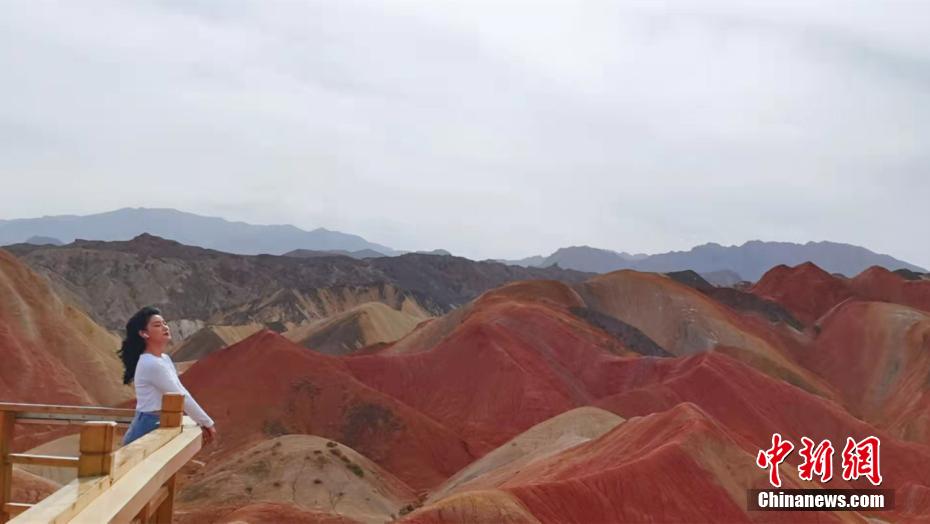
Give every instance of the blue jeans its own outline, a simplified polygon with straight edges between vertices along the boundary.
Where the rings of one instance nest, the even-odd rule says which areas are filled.
[[[123,439],[123,445],[126,445],[159,427],[160,417],[158,412],[139,412],[137,411]]]

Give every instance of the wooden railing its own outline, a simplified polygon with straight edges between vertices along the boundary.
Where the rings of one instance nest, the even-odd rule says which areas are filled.
[[[201,428],[183,414],[183,394],[166,394],[163,399],[159,428],[119,449],[115,449],[117,424],[129,424],[134,414],[133,410],[90,407],[0,403],[0,523],[55,523],[76,522],[109,523],[113,522],[170,523],[172,519],[176,473],[201,449]],[[10,453],[15,423],[62,424],[81,424],[79,456],[73,457]],[[77,468],[77,478],[34,505],[10,501],[13,464]]]

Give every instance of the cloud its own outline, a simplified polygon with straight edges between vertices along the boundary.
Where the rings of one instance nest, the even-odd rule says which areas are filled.
[[[471,257],[515,257],[550,252],[563,245],[588,244],[632,252],[682,249],[701,242],[739,243],[750,239],[847,241],[930,267],[930,247],[921,241],[930,213],[925,172],[930,165],[930,39],[921,23],[930,13],[923,3],[819,2],[705,2],[310,2],[12,3],[0,15],[0,66],[6,73],[0,88],[0,218],[96,212],[127,206],[172,207],[241,220],[343,230],[401,249],[442,248]]]

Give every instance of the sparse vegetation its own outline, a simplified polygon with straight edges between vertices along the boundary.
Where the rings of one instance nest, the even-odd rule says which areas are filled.
[[[248,474],[260,477],[263,477],[269,474],[271,470],[271,464],[266,460],[258,460],[244,467],[243,471]]]
[[[421,507],[423,503],[423,499],[419,499],[417,502],[411,503],[401,508],[399,512],[399,516],[403,516],[408,514],[412,512]]]
[[[375,403],[360,403],[350,407],[346,416],[346,424],[343,430],[344,437],[343,442],[347,445],[354,448],[360,443],[365,441],[366,436],[370,437],[376,435],[388,435],[400,430],[402,427],[401,423],[390,409]]]
[[[287,434],[287,430],[283,423],[279,420],[266,420],[263,425],[263,431],[266,436],[272,437],[276,437],[281,436]]]

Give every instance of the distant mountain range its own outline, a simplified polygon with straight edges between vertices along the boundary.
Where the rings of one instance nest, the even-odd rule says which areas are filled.
[[[387,256],[383,253],[369,249],[355,251],[337,250],[323,251],[303,249],[297,249],[283,254],[283,256],[299,258],[311,258],[326,257],[336,255],[341,255],[346,256],[360,260],[368,258],[376,258]],[[410,252],[400,251],[396,255],[411,254],[419,254],[445,256],[452,256],[450,252],[442,249],[435,250]]]
[[[768,269],[781,264],[792,266],[810,261],[829,272],[852,276],[872,266],[881,266],[891,270],[903,269],[919,272],[927,272],[924,268],[858,246],[824,241],[802,244],[783,242],[768,242],[753,240],[738,246],[722,246],[713,242],[697,246],[688,251],[676,251],[653,255],[633,255],[585,246],[577,246],[559,249],[548,257],[537,256],[515,261],[500,261],[505,263],[530,267],[546,267],[554,265],[567,269],[590,272],[604,273],[621,269],[635,269],[640,271],[665,272],[692,270],[704,276],[723,277],[727,282],[737,277],[756,282]],[[707,278],[712,281],[721,279]]]
[[[145,233],[190,245],[236,254],[272,254],[306,258],[339,255],[360,259],[402,255],[406,253],[365,239],[359,236],[320,228],[308,231],[289,225],[256,225],[203,216],[171,209],[126,208],[110,212],[84,216],[52,216],[29,219],[0,220],[0,246],[18,243],[62,245],[78,239],[111,241],[128,240]],[[724,246],[711,242],[688,250],[649,255],[614,251],[586,246],[563,247],[548,256],[535,256],[517,260],[496,260],[509,265],[536,268],[554,266],[583,272],[604,273],[620,269],[660,272],[693,270],[712,283],[727,285],[739,280],[757,281],[768,269],[780,264],[791,266],[810,261],[829,272],[854,275],[874,265],[889,269],[927,272],[924,268],[858,246],[831,242],[809,242],[805,244],[753,240],[738,246]],[[422,254],[450,255],[448,251],[439,249]]]
[[[37,243],[68,244],[78,239],[112,241],[128,240],[145,233],[191,245],[237,254],[282,254],[298,249],[321,251],[355,251],[370,250],[385,255],[396,255],[400,253],[386,246],[370,242],[359,236],[320,228],[308,231],[289,225],[256,225],[203,216],[171,209],[125,208],[114,211],[86,216],[65,215],[0,221],[0,246],[24,242]],[[32,237],[46,237],[38,242]]]
[[[547,257],[541,256],[534,256],[519,260],[499,260],[500,262],[527,267],[547,267],[557,264],[561,267],[575,269],[581,271],[597,273],[604,273],[623,268],[628,268],[635,262],[649,257],[643,254],[632,255],[625,252],[618,252],[586,246],[573,246],[559,249]]]

